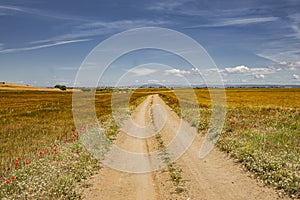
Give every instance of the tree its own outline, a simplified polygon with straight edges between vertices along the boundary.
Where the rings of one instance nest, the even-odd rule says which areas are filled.
[[[59,88],[61,90],[65,91],[67,88],[65,85],[55,85],[54,88]]]

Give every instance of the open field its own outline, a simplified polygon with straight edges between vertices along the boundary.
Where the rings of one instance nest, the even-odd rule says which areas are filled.
[[[293,197],[299,197],[300,193],[299,185],[300,141],[300,89],[226,89],[227,103],[227,113],[225,126],[218,144],[219,148],[227,153],[248,170],[252,172],[253,176],[264,182],[284,191]],[[0,142],[1,146],[0,153],[1,160],[0,177],[3,181],[16,171],[26,168],[27,164],[41,152],[46,154],[52,149],[54,144],[69,143],[74,134],[75,128],[72,116],[72,93],[57,91],[2,90],[0,92]],[[172,91],[167,89],[137,89],[129,99],[133,110],[147,95],[158,93],[172,109],[181,115],[178,102]],[[210,116],[210,98],[207,89],[195,89],[200,105],[201,121],[190,122],[196,126],[199,132],[204,134],[208,128]],[[111,107],[111,90],[98,90],[95,99],[95,105],[97,116],[100,122],[110,121]],[[183,89],[177,91],[185,96],[181,101],[188,104],[190,99],[187,90]],[[120,102],[124,101],[125,91],[129,91],[124,89],[119,94],[114,94]],[[113,123],[107,126],[115,132],[116,127]],[[80,147],[70,145],[72,150]]]

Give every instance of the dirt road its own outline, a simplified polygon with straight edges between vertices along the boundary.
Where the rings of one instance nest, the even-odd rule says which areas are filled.
[[[168,163],[169,165],[161,169],[151,172],[138,174],[122,172],[103,165],[100,171],[89,182],[92,186],[83,192],[84,199],[119,200],[130,200],[137,199],[146,200],[159,199],[163,200],[168,199],[202,200],[231,199],[265,199],[281,199],[272,188],[266,187],[249,177],[250,174],[245,173],[238,164],[234,163],[232,159],[227,158],[225,154],[215,149],[204,159],[199,159],[198,155],[203,139],[198,133],[190,147],[175,163]],[[154,136],[143,139],[135,137],[138,133],[135,133],[130,136],[123,131],[119,131],[115,144],[119,147],[130,152],[150,154],[152,152],[161,150],[162,142],[165,145],[169,144],[175,136],[180,123],[180,118],[156,95],[148,97],[142,104],[141,103],[131,115],[132,120],[141,127],[159,130],[159,132]],[[155,118],[160,118],[151,111],[154,105],[159,105],[163,110],[165,122],[160,124]],[[189,127],[185,127],[186,133],[192,135],[193,128]],[[140,165],[151,164],[151,159],[149,159],[149,163],[145,162]],[[135,166],[139,167],[139,162],[130,164]],[[127,123],[125,130],[131,130]],[[125,157],[123,165],[128,165]],[[132,131],[137,131],[133,127]],[[158,133],[161,137],[156,137]],[[180,179],[175,179],[177,175]],[[152,133],[150,130],[147,134]]]

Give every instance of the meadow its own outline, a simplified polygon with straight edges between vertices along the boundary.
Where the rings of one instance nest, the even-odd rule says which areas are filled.
[[[75,128],[72,113],[72,92],[42,91],[0,90],[0,174],[0,195],[21,195],[23,190],[27,191],[27,196],[21,196],[28,198],[40,198],[36,194],[47,189],[46,184],[53,184],[51,192],[45,192],[44,197],[56,193],[58,198],[66,198],[75,199],[81,197],[76,191],[77,183],[94,173],[100,166],[86,151],[77,139],[80,131]],[[295,198],[300,198],[300,116],[300,89],[296,88],[292,89],[278,88],[273,89],[259,88],[251,89],[233,88],[226,90],[227,112],[225,125],[217,146],[238,162],[247,170],[252,172],[252,176],[270,185]],[[171,89],[140,88],[134,91],[129,100],[131,110],[143,100],[146,95],[159,93],[168,105],[198,128],[200,133],[205,134],[208,128],[211,114],[211,100],[207,89],[194,89],[196,95],[199,102],[200,118],[189,119],[187,113],[180,113],[179,101]],[[112,89],[98,89],[95,98],[95,106],[97,117],[100,123],[106,123],[110,135],[115,134],[117,127],[111,119],[111,107]],[[122,89],[114,94],[119,103],[127,104],[124,98],[129,89]],[[182,95],[181,103],[190,104],[189,92],[185,89],[175,89]],[[49,181],[46,175],[53,174],[54,170],[58,175],[63,171],[67,174],[60,179],[58,185],[53,175]],[[25,186],[31,181],[31,186]]]

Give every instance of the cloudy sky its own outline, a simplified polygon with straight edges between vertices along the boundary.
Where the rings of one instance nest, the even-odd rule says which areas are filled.
[[[144,0],[86,1],[71,0],[63,1],[27,0],[0,0],[0,81],[23,83],[40,86],[51,86],[59,84],[73,85],[78,71],[82,63],[89,64],[85,59],[96,46],[101,42],[120,32],[135,28],[150,27],[158,27],[170,29],[184,34],[198,42],[207,52],[218,68],[204,70],[199,66],[192,66],[184,60],[170,53],[157,50],[142,50],[128,54],[115,61],[101,80],[105,84],[114,84],[125,77],[135,83],[153,82],[175,84],[180,79],[185,79],[197,82],[196,76],[208,76],[212,71],[220,73],[225,84],[295,84],[300,85],[300,2],[296,0],[249,0],[244,1],[236,0],[230,1],[196,0],[148,1]],[[94,67],[99,67],[102,61],[98,63],[93,63]],[[146,63],[159,63],[153,65]]]

